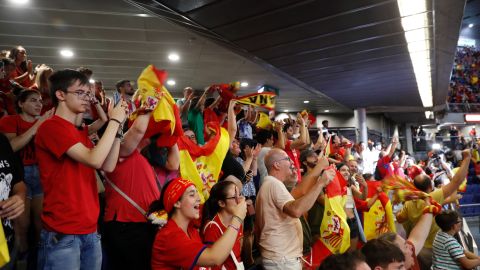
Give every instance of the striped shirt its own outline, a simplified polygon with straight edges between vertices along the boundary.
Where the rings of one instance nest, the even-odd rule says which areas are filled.
[[[453,270],[461,270],[462,268],[458,260],[460,258],[465,257],[463,248],[457,241],[454,237],[442,231],[439,231],[436,236],[433,243],[433,262],[432,269]]]

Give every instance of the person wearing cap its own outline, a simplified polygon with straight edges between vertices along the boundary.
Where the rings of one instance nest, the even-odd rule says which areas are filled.
[[[220,265],[228,258],[235,243],[241,226],[246,215],[246,206],[245,199],[240,196],[236,205],[232,207],[232,218],[221,237],[212,245],[208,246],[202,242],[199,232],[192,222],[200,217],[200,197],[194,184],[186,179],[177,178],[168,183],[163,189],[159,200],[153,203],[150,210],[152,212],[163,210],[168,214],[168,220],[164,227],[160,229],[157,233],[153,247],[152,256],[152,269],[201,269],[198,267],[204,267]]]

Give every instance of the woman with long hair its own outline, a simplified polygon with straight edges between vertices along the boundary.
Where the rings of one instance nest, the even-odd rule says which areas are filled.
[[[37,70],[37,73],[35,78],[35,82],[30,89],[38,90],[40,93],[42,97],[43,106],[42,110],[42,114],[47,111],[53,108],[52,98],[51,100],[50,93],[48,79],[51,75],[53,73],[53,69],[47,66],[42,64]]]
[[[27,53],[25,49],[21,45],[16,47],[12,48],[9,54],[10,59],[14,60],[16,68],[14,74],[14,80],[18,83],[24,87],[29,87],[33,85],[35,78],[35,76],[32,61],[27,59]]]
[[[26,89],[21,91],[18,95],[15,103],[18,114],[5,116],[0,121],[0,132],[4,133],[9,140],[14,152],[18,152],[22,160],[25,174],[24,181],[27,187],[27,199],[25,203],[25,212],[20,218],[20,222],[18,222],[17,234],[20,245],[19,252],[26,252],[28,248],[27,239],[27,233],[30,222],[30,215],[32,215],[35,228],[35,241],[38,241],[41,228],[41,222],[40,215],[42,211],[43,199],[43,191],[41,186],[34,145],[34,137],[40,124],[53,115],[53,110],[47,111],[44,115],[40,117],[42,106],[42,100],[41,95],[38,91]]]
[[[163,210],[168,214],[168,220],[164,227],[158,231],[154,242],[152,254],[152,269],[197,269],[200,267],[206,267],[220,265],[227,259],[237,240],[237,237],[246,214],[246,204],[244,198],[239,197],[237,205],[232,208],[233,217],[222,236],[212,245],[208,246],[202,243],[199,232],[194,226],[194,220],[199,219],[200,215],[200,197],[194,184],[188,180],[178,178],[171,181],[164,186],[159,200],[151,204],[150,212],[155,212]]]
[[[241,197],[239,189],[235,183],[230,181],[222,181],[213,186],[210,192],[210,196],[203,207],[202,222],[203,239],[205,244],[213,244],[223,235],[234,218],[234,211],[240,201]],[[243,233],[243,229],[240,225],[238,235],[230,255],[220,266],[212,267],[212,270],[231,270],[244,269],[243,263],[241,259],[241,253]]]

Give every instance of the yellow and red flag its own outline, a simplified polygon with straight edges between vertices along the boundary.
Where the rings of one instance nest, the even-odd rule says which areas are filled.
[[[324,214],[320,228],[320,240],[313,246],[314,263],[322,262],[325,258],[332,254],[344,253],[350,246],[350,229],[347,223],[347,217],[344,209],[346,198],[346,182],[342,175],[337,170],[335,179],[326,187],[325,198],[325,207]]]
[[[203,146],[200,146],[194,143],[186,136],[180,136],[177,143],[180,151],[180,174],[182,178],[187,179],[194,183],[200,195],[202,203],[209,197],[210,189],[218,180],[222,164],[226,154],[229,149],[229,133],[225,128],[220,127],[218,123],[210,122],[209,127],[215,132],[215,136],[209,139],[207,143]]]
[[[392,206],[391,202],[388,197],[383,191],[378,196],[378,198],[373,204],[368,211],[363,213],[364,227],[364,231],[367,241],[375,238],[384,233],[389,232],[396,232],[396,230]],[[368,191],[367,200],[371,199],[377,191],[377,187],[381,185],[381,181],[368,181]]]
[[[238,102],[238,103],[260,107],[270,110],[275,109],[276,94],[271,92],[263,92],[261,93],[255,93],[235,98]]]
[[[150,65],[144,69],[138,78],[138,88],[133,97],[133,101],[137,103],[135,107],[139,108],[129,117],[131,121],[135,120],[138,114],[142,113],[142,109],[149,107],[153,109],[152,114],[146,133],[144,137],[148,138],[159,133],[160,135],[157,140],[157,146],[170,147],[175,144],[178,137],[184,134],[181,126],[181,122],[178,109],[173,98],[169,92],[164,86],[164,82],[167,77],[167,72],[163,70],[157,70],[154,65]]]

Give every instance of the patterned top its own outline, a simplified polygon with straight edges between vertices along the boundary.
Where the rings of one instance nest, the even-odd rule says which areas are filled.
[[[460,258],[465,257],[464,250],[454,237],[442,231],[439,231],[436,236],[433,243],[433,262],[432,269],[459,270],[463,269],[460,264],[458,260]]]

